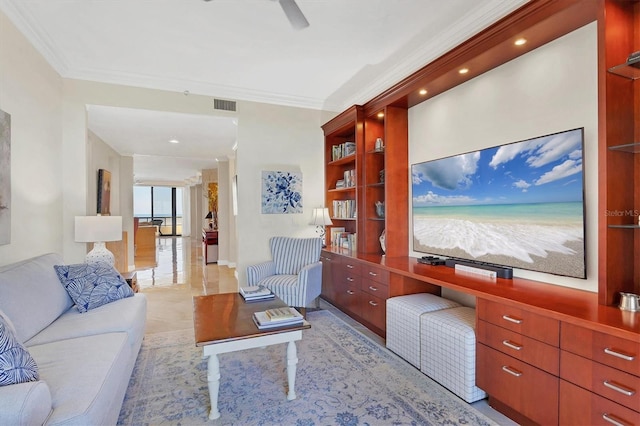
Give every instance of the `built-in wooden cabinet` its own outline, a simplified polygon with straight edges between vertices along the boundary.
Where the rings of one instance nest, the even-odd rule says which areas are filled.
[[[419,292],[439,293],[442,286],[480,297],[478,307],[478,385],[491,395],[496,408],[521,421],[548,424],[640,424],[637,406],[617,399],[616,390],[602,383],[607,374],[638,398],[638,371],[628,365],[613,365],[602,360],[604,349],[587,354],[582,351],[591,346],[581,337],[571,344],[567,336],[581,328],[591,331],[593,340],[623,339],[612,344],[614,348],[629,350],[620,342],[640,340],[640,314],[627,315],[616,308],[620,292],[640,293],[640,230],[637,213],[640,209],[640,154],[640,107],[640,68],[622,66],[630,53],[640,50],[640,0],[533,0],[361,106],[354,106],[324,125],[325,143],[325,201],[331,212],[333,201],[353,197],[357,205],[354,219],[332,218],[335,226],[357,234],[357,250],[347,251],[330,245],[323,253],[323,262],[330,263],[330,280],[323,276],[322,296],[384,337],[383,303],[388,297]],[[478,278],[461,278],[448,268],[421,265],[408,256],[410,243],[409,212],[408,110],[416,105],[592,22],[598,22],[598,211],[588,213],[598,215],[598,295],[516,278],[488,283]],[[354,140],[356,149],[354,158],[336,162],[331,156],[334,145]],[[334,185],[348,167],[355,167],[356,184],[354,189],[336,190]],[[385,202],[385,217],[376,215],[375,202]],[[522,36],[528,40],[525,46],[514,47],[515,39]],[[456,71],[463,66],[474,71],[464,77]],[[379,238],[384,229],[386,250],[384,257]],[[386,276],[379,282],[368,274],[368,270]],[[385,149],[376,151],[376,139],[381,138]],[[577,366],[590,375],[578,378]],[[521,321],[511,322],[502,316]]]

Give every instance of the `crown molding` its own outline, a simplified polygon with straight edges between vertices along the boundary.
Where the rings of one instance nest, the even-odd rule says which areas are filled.
[[[401,61],[397,61],[392,64],[374,81],[362,86],[361,90],[353,92],[341,105],[340,111],[345,109],[352,105],[361,105],[366,103],[410,75],[480,32],[530,1],[528,0],[512,0],[508,2],[501,0],[492,0],[464,16],[453,25],[436,37],[404,53]]]
[[[30,23],[35,21],[32,16],[28,16],[26,8],[17,8],[12,0],[0,0],[0,8],[7,16],[10,20],[31,44],[60,76],[64,77],[67,73],[69,69],[68,61],[60,51],[60,49],[56,49],[55,44],[45,33],[30,25]]]

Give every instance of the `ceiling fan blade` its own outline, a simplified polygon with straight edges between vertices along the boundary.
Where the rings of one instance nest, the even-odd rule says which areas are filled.
[[[294,29],[302,29],[308,27],[309,23],[300,9],[294,0],[278,0],[281,6],[290,23]]]

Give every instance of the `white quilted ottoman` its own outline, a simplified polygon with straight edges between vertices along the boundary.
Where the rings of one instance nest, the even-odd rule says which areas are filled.
[[[424,313],[461,306],[459,303],[432,294],[420,293],[388,298],[386,308],[386,347],[391,350],[416,367],[420,368],[421,357],[420,352],[420,342],[421,338],[420,325],[420,318]]]
[[[421,371],[469,403],[485,398],[487,394],[475,385],[475,356],[476,352],[475,323],[475,309],[467,307],[459,307],[425,314],[421,318]]]

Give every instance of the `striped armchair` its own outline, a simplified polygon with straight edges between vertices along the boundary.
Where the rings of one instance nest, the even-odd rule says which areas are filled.
[[[306,238],[272,237],[269,242],[272,256],[272,260],[247,267],[248,286],[262,285],[270,290],[290,306],[304,308],[309,306],[321,294],[322,276],[322,265],[319,259],[322,243],[321,238]]]

